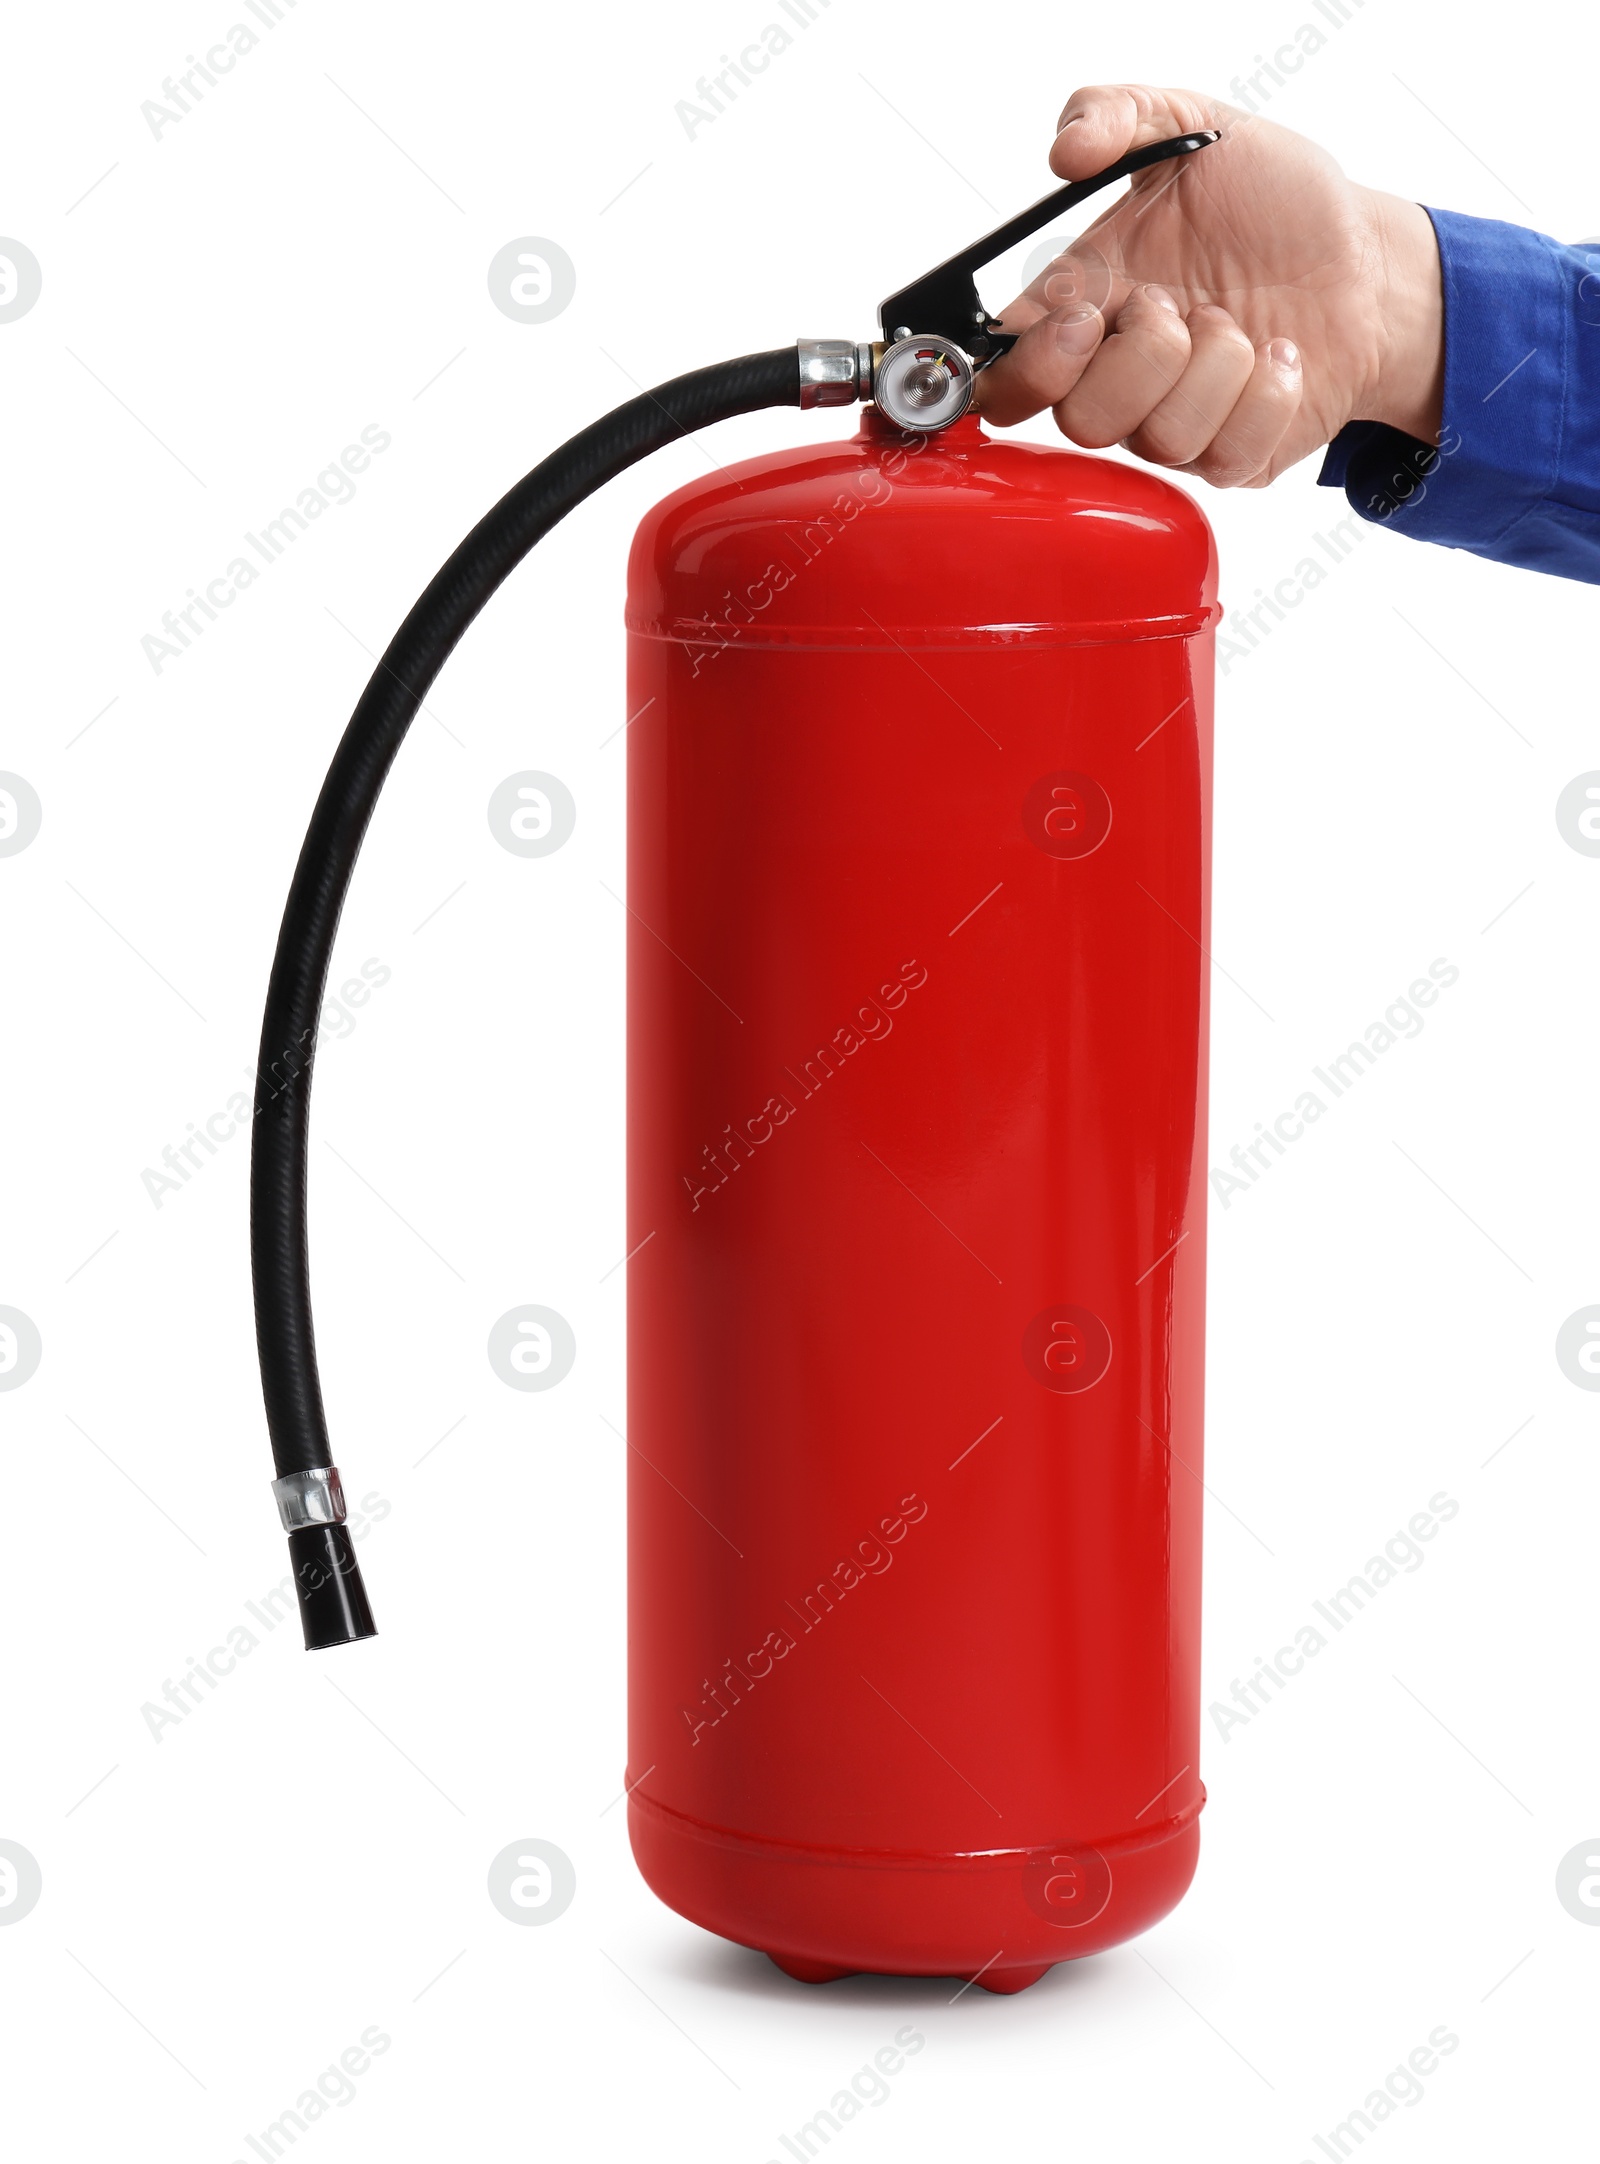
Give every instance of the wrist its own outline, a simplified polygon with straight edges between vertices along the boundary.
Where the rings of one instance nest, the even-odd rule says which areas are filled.
[[[1378,315],[1378,357],[1369,391],[1359,402],[1355,418],[1379,421],[1429,444],[1438,443],[1441,425],[1444,364],[1444,308],[1439,250],[1431,219],[1420,205],[1370,190],[1369,199],[1376,254],[1376,300]]]

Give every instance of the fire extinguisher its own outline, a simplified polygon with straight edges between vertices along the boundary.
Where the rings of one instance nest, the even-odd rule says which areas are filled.
[[[494,590],[567,511],[624,468],[691,429],[766,406],[871,403],[852,439],[760,457],[675,492],[639,527],[629,567],[629,1363],[630,1837],[645,1879],[678,1912],[812,1982],[855,1971],[962,1976],[1001,1993],[1145,1928],[1177,1902],[1194,1871],[1203,1791],[1197,1772],[1211,682],[1217,563],[1208,526],[1189,496],[1142,469],[987,436],[970,408],[975,374],[1013,343],[979,301],[975,272],[1101,187],[1216,140],[1202,132],[1142,148],[1091,180],[1059,190],[883,303],[879,343],[812,340],[682,375],[585,429],[517,484],[460,545],[403,622],[354,711],[315,807],[284,913],[261,1033],[252,1169],[252,1262],[263,1391],[307,1648],[374,1635],[324,1419],[313,1338],[306,1235],[307,1126],[317,1019],[342,900],[386,771],[446,656]]]

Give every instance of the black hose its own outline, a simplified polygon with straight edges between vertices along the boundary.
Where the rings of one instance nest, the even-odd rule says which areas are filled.
[[[377,667],[345,730],[316,803],[290,889],[269,981],[258,1064],[251,1176],[251,1247],[257,1339],[266,1412],[279,1477],[333,1466],[316,1358],[309,1278],[306,1202],[310,1087],[320,1010],[339,918],[363,837],[391,763],[441,666],[477,614],[529,551],[567,512],[628,466],[689,432],[747,411],[800,403],[800,359],[792,346],[692,371],[624,404],[577,435],[518,482],[464,539],[411,610]],[[342,1525],[308,1527],[289,1534],[308,1648],[374,1634],[358,1570]]]

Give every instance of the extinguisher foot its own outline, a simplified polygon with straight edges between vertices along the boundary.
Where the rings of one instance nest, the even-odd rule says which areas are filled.
[[[768,1958],[785,1974],[798,1981],[809,1984],[822,1984],[836,1980],[857,1972],[846,1967],[796,1956],[769,1953]]]
[[[1001,1995],[1010,1995],[1023,1991],[1041,1979],[1055,1964],[1047,1963],[1030,1967],[990,1968],[972,1979],[988,1992]]]
[[[1045,1963],[1034,1966],[990,1967],[967,1979],[968,1984],[976,1984],[986,1991],[999,1995],[1010,1995],[1023,1991],[1040,1980],[1055,1964]],[[862,1972],[858,1969],[794,1955],[768,1952],[768,1957],[783,1973],[797,1981],[812,1985],[824,1984]]]

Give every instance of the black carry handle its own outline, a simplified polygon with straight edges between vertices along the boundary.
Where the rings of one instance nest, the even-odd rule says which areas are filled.
[[[963,349],[980,369],[1011,348],[1016,336],[998,328],[977,293],[975,274],[1001,255],[1101,189],[1167,159],[1188,155],[1219,140],[1219,130],[1204,130],[1140,147],[1098,174],[1056,190],[883,301],[879,313],[882,336],[889,343],[907,335],[944,337]]]

